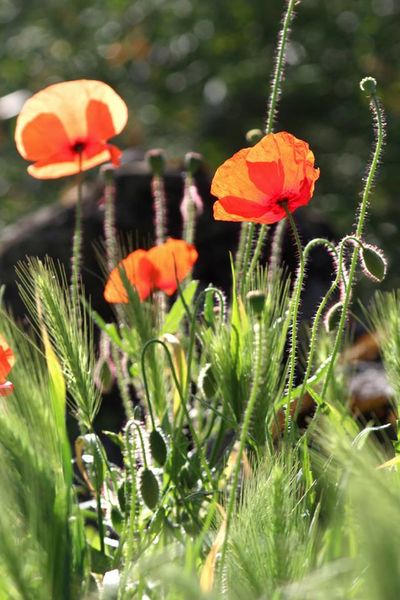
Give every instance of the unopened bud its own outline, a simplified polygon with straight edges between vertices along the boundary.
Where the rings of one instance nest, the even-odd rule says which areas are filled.
[[[379,283],[383,280],[386,274],[387,263],[383,253],[379,248],[371,245],[364,245],[361,251],[361,264],[364,274],[373,281]]]
[[[165,169],[165,155],[163,149],[152,149],[146,153],[146,158],[150,167],[150,168],[154,175],[160,176],[164,173]]]
[[[254,145],[261,140],[264,136],[263,132],[259,129],[250,129],[246,134],[246,140],[249,144]]]
[[[193,175],[197,172],[203,161],[203,157],[201,154],[194,152],[188,152],[185,156],[184,162],[185,168],[186,171],[192,175]]]
[[[360,87],[363,92],[370,96],[376,94],[377,82],[373,77],[364,77],[360,82]]]
[[[264,291],[259,290],[254,290],[247,293],[247,299],[252,310],[258,316],[262,314],[264,308],[266,296]]]

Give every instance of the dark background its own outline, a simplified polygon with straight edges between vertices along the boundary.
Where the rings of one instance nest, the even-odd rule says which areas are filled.
[[[123,148],[164,147],[171,164],[179,164],[185,152],[195,150],[203,153],[211,176],[217,165],[245,144],[244,135],[249,128],[263,127],[275,46],[283,5],[281,0],[90,0],[82,4],[81,0],[1,0],[0,10],[0,229],[44,203],[53,203],[72,182],[68,179],[40,182],[26,175],[26,162],[18,156],[13,141],[16,114],[23,98],[51,83],[68,79],[91,78],[103,80],[113,86],[127,102],[130,112],[128,126],[116,142]],[[367,99],[360,93],[359,82],[363,76],[371,75],[377,78],[387,117],[387,145],[373,194],[366,239],[381,245],[389,259],[389,276],[385,286],[400,285],[400,275],[396,266],[400,258],[399,230],[400,218],[399,165],[400,145],[400,3],[395,0],[302,0],[298,7],[287,55],[288,63],[276,128],[287,130],[309,142],[322,173],[309,209],[329,224],[338,237],[350,232],[366,168],[371,152],[372,128]],[[96,178],[96,170],[87,177]]]

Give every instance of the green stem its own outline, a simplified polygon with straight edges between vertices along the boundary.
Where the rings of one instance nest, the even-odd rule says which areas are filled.
[[[338,260],[338,266],[335,278],[327,292],[320,303],[314,318],[312,327],[309,351],[307,359],[306,369],[298,401],[293,419],[296,422],[301,406],[302,399],[306,390],[307,382],[310,376],[313,363],[314,354],[316,346],[317,336],[320,320],[323,314],[328,301],[339,284],[342,274],[342,269],[341,269],[343,257],[343,248],[341,245],[340,254]],[[337,257],[337,252],[335,247],[328,240],[322,239],[315,239],[308,243],[304,250],[304,260],[306,264],[309,252],[318,245],[323,245],[329,248],[333,254]]]
[[[82,154],[80,151],[79,156],[79,169],[77,177],[77,201],[75,211],[75,220],[72,255],[71,266],[71,282],[70,287],[71,293],[71,297],[74,301],[78,298],[79,282],[81,262],[82,246],[82,168]]]
[[[291,302],[290,310],[289,310],[292,329],[289,368],[288,391],[288,402],[286,407],[285,420],[285,433],[287,433],[289,428],[290,414],[291,398],[294,382],[297,352],[297,328],[298,314],[301,297],[302,288],[305,270],[305,263],[303,249],[296,224],[291,213],[288,208],[286,201],[282,205],[285,211],[287,218],[292,230],[299,256],[299,267]]]
[[[294,11],[294,7],[298,0],[288,0],[283,22],[282,30],[280,30],[274,72],[271,85],[265,129],[265,133],[268,134],[272,132],[275,118],[278,101],[281,93],[281,86],[283,75],[285,60],[286,47],[290,30],[290,24],[292,20]],[[251,223],[242,225],[241,235],[239,245],[239,251],[244,245],[243,238],[247,237],[247,247],[251,248],[253,244],[254,230],[254,224]],[[254,271],[265,240],[267,230],[267,226],[263,225],[260,229],[256,246],[256,251],[257,255],[256,259],[253,258],[250,268],[250,274]],[[241,271],[246,273],[248,268],[248,257],[244,253]],[[248,229],[245,225],[249,225]]]
[[[122,369],[121,360],[118,348],[113,344],[111,344],[111,352],[112,356],[115,366],[115,370],[116,378],[124,409],[125,415],[128,420],[133,418],[133,414],[132,401],[130,397],[129,390],[129,382],[127,381]]]
[[[363,233],[365,220],[371,189],[383,146],[384,138],[384,127],[383,112],[379,100],[375,94],[371,98],[371,108],[376,120],[376,142],[373,157],[369,169],[363,192],[359,213],[355,237],[360,239]],[[348,311],[351,300],[351,293],[360,249],[357,244],[354,249],[348,276],[348,281],[343,301],[343,307],[332,354],[332,358],[329,365],[321,395],[324,399],[336,364],[338,354],[341,348]]]

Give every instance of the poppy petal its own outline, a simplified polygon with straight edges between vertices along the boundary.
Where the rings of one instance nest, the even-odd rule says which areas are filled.
[[[128,303],[128,296],[120,274],[120,267],[124,268],[128,279],[136,289],[141,300],[145,300],[149,295],[154,287],[155,271],[154,267],[147,257],[148,253],[144,250],[139,249],[130,254],[117,265],[111,272],[105,287],[104,296],[105,300],[110,303]]]
[[[78,156],[74,156],[73,160],[66,162],[63,155],[53,157],[46,161],[39,161],[34,164],[29,166],[27,170],[29,174],[39,179],[49,179],[62,177],[77,174],[80,170],[80,162]],[[90,158],[86,158],[84,153],[81,163],[81,170],[85,171],[95,167],[105,162],[111,162],[118,165],[117,161],[122,153],[114,145],[106,144],[103,151],[99,152],[94,156]]]
[[[148,257],[152,262],[156,270],[155,287],[163,291],[168,295],[172,295],[177,289],[177,283],[180,283],[190,272],[198,257],[198,253],[195,247],[183,240],[169,238],[166,243],[160,245],[152,248],[148,252]]]
[[[251,148],[244,148],[235,154],[218,168],[213,179],[211,189],[211,193],[218,198],[230,197],[245,198],[254,202],[262,202],[264,195],[249,178],[247,162],[245,161]]]
[[[36,161],[60,153],[60,149],[65,149],[65,152],[72,154],[70,150],[70,141],[61,120],[55,115],[51,113],[41,113],[36,116],[21,129],[17,128],[16,139],[17,149],[23,157],[29,160]],[[43,135],[43,131],[48,131],[50,135]]]
[[[14,353],[8,345],[5,339],[0,334],[0,383],[3,383],[14,365],[15,361]]]

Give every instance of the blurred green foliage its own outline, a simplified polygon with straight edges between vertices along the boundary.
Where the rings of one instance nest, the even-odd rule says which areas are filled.
[[[0,116],[0,190],[1,206],[0,225],[15,219],[45,201],[52,201],[67,184],[68,180],[39,182],[26,175],[25,162],[17,155],[13,142],[14,119],[3,97],[21,89],[32,93],[53,82],[81,78],[101,79],[114,87],[128,103],[130,114],[128,126],[118,141],[122,147],[165,147],[170,159],[180,159],[187,150],[203,152],[211,171],[225,158],[245,144],[244,135],[249,128],[262,127],[283,0],[202,0],[90,0],[84,3],[79,0],[3,0],[0,4]],[[366,166],[371,152],[372,129],[367,99],[360,93],[359,80],[366,75],[373,75],[378,81],[388,120],[388,143],[370,211],[369,240],[382,245],[395,262],[400,256],[398,245],[400,207],[397,163],[400,155],[400,3],[396,0],[302,0],[299,4],[287,56],[288,65],[276,128],[287,130],[309,141],[322,172],[312,206],[326,218],[339,235],[351,228]],[[392,268],[392,285],[397,276]]]

